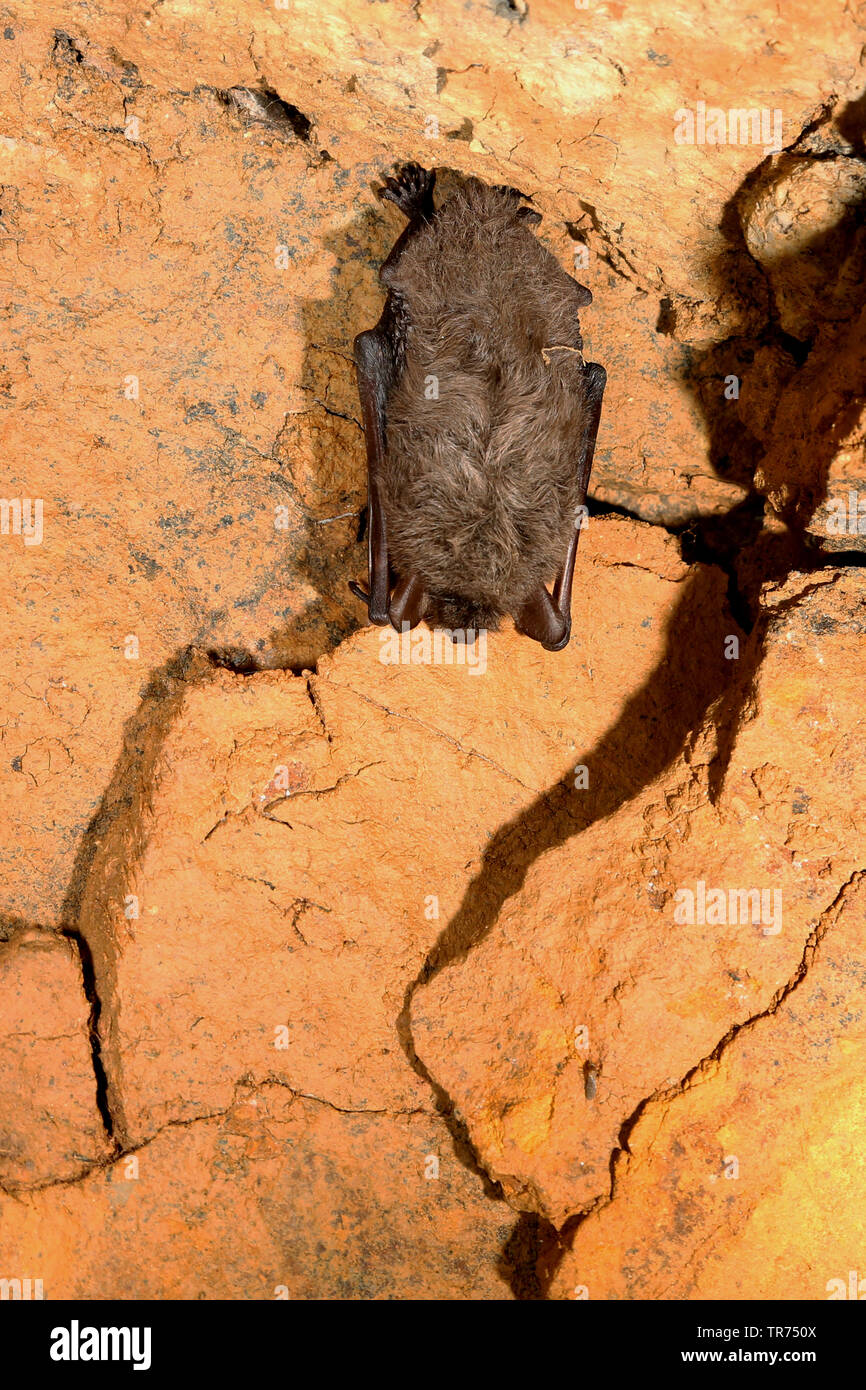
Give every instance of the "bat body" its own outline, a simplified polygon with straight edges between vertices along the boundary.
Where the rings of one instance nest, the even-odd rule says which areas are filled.
[[[386,181],[382,196],[394,201],[410,220],[379,274],[389,293],[379,325],[355,338],[355,358],[367,446],[369,591],[353,583],[352,590],[367,603],[371,622],[414,625],[424,617],[451,629],[497,628],[501,616],[511,613],[519,630],[555,651],[569,641],[572,577],[606,378],[603,367],[583,361],[578,309],[592,301],[590,292],[569,276],[529,229],[540,218],[515,191],[470,179],[436,211],[432,198],[434,175],[410,164]]]

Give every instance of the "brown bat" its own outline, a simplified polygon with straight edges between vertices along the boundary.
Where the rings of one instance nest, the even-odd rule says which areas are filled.
[[[516,190],[469,178],[437,211],[433,204],[434,173],[408,163],[386,180],[380,196],[395,203],[409,220],[379,273],[389,293],[378,325],[354,338],[354,353],[366,441],[368,472],[368,590],[352,581],[349,588],[366,603],[372,624],[414,627],[424,617],[450,629],[496,629],[503,614],[512,614],[517,629],[549,650],[561,650],[570,640],[572,581],[606,379],[603,367],[583,360],[578,312],[593,296],[565,272],[529,229],[541,219]]]

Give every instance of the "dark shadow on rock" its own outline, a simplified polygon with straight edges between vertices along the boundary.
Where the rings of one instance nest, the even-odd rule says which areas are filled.
[[[820,547],[806,529],[826,498],[829,469],[840,442],[854,425],[862,407],[866,382],[853,383],[851,394],[837,393],[835,419],[809,443],[810,478],[806,487],[798,484],[782,514],[783,528],[763,529],[764,498],[755,484],[755,475],[765,460],[783,457],[790,443],[776,419],[776,410],[785,391],[814,391],[814,371],[832,367],[866,301],[866,202],[850,203],[833,226],[821,230],[799,244],[795,252],[773,259],[772,276],[753,259],[744,235],[742,209],[762,187],[805,162],[857,158],[864,145],[866,99],[848,103],[833,120],[826,113],[774,164],[767,160],[756,168],[726,206],[721,226],[728,245],[712,268],[718,296],[735,291],[743,303],[759,303],[765,321],[755,334],[732,337],[705,350],[688,352],[683,381],[693,391],[704,415],[712,466],[719,477],[749,488],[747,500],[724,515],[695,520],[684,531],[684,559],[699,558],[722,565],[731,575],[733,608],[748,627],[757,613],[760,588],[766,581],[781,581],[794,569],[807,572],[841,560]],[[773,281],[802,285],[805,299],[811,302],[812,328],[796,338],[783,327],[783,312],[775,298]],[[732,376],[739,380],[739,399],[727,399],[724,388]],[[753,369],[760,353],[761,370]]]
[[[293,513],[303,518],[290,561],[292,577],[311,587],[317,595],[288,625],[269,634],[273,650],[294,653],[287,665],[297,671],[314,663],[367,621],[363,607],[347,588],[349,579],[366,579],[367,556],[361,533],[362,512],[366,502],[366,456],[353,359],[354,335],[377,323],[386,296],[378,281],[378,270],[402,227],[402,218],[385,204],[365,208],[338,230],[326,235],[321,243],[334,261],[328,296],[303,300],[300,312],[305,344],[300,386],[309,399],[310,418],[303,448],[311,450],[309,473],[313,495],[331,479],[330,519],[312,513],[321,507],[309,507],[292,452],[297,417],[290,417],[278,441],[276,453],[280,479]]]
[[[502,1250],[497,1266],[500,1274],[510,1287],[515,1299],[519,1301],[544,1301],[547,1281],[540,1273],[551,1263],[552,1256],[559,1244],[555,1228],[542,1217],[532,1213],[522,1213],[517,1220],[509,1238]]]
[[[714,702],[736,690],[733,702],[741,704],[753,675],[759,644],[754,637],[737,663],[724,660],[724,638],[739,631],[720,596],[719,572],[697,564],[686,580],[665,632],[665,655],[648,680],[631,696],[614,726],[591,749],[574,759],[588,769],[588,788],[577,791],[571,770],[514,820],[499,829],[491,841],[458,910],[442,931],[419,973],[407,989],[397,1027],[401,1044],[413,1069],[431,1089],[439,1112],[449,1129],[456,1158],[489,1183],[466,1128],[448,1094],[416,1052],[410,1015],[416,991],[447,967],[462,960],[492,929],[506,900],[520,890],[531,867],[546,851],[558,848],[596,822],[610,816],[649,785],[675,759]],[[547,1242],[550,1238],[549,1223],[540,1217]],[[490,1195],[500,1195],[498,1184]]]
[[[122,1085],[110,1057],[110,1037],[103,1013],[116,994],[115,952],[110,930],[99,926],[123,903],[125,891],[146,843],[144,827],[161,750],[191,682],[202,677],[210,667],[203,653],[187,646],[149,676],[137,708],[124,725],[121,749],[106,789],[83,834],[60,911],[61,933],[77,943],[81,958],[85,991],[91,1007],[90,1023],[91,1047],[97,1090],[97,1102],[109,1138],[122,1150],[126,1139],[122,1102]]]
[[[541,855],[563,844],[632,800],[675,759],[693,732],[699,728],[710,706],[729,691],[733,680],[738,690],[754,674],[749,655],[755,644],[748,645],[739,664],[724,660],[724,638],[739,632],[724,603],[718,604],[718,574],[699,564],[683,583],[683,592],[669,620],[665,635],[665,655],[648,680],[629,698],[618,720],[593,748],[576,757],[574,765],[584,765],[588,772],[588,788],[576,791],[571,770],[529,807],[497,832],[485,852],[479,873],[470,885],[458,911],[444,929],[407,997],[407,1007],[416,986],[430,981],[442,969],[465,956],[488,933],[505,901],[522,888],[527,872]]]
[[[288,415],[274,445],[271,482],[289,511],[284,558],[263,577],[265,587],[285,574],[286,590],[310,588],[313,597],[297,599],[294,612],[258,644],[268,655],[233,647],[214,648],[209,654],[216,663],[241,674],[267,668],[294,670],[314,669],[319,658],[334,649],[366,621],[366,613],[348,589],[349,578],[366,578],[366,546],[360,540],[361,513],[366,501],[366,457],[353,360],[353,336],[378,321],[384,299],[377,272],[402,224],[394,209],[369,205],[336,230],[325,234],[319,243],[332,262],[328,295],[299,300],[299,317],[304,343],[299,385],[306,401],[300,411]],[[348,171],[336,169],[337,187],[349,181]],[[322,498],[330,498],[323,514]]]
[[[490,932],[505,902],[520,890],[533,863],[633,799],[676,758],[717,700],[719,740],[709,779],[710,796],[718,796],[731,755],[737,724],[762,657],[764,620],[735,664],[714,659],[733,624],[720,604],[696,634],[694,614],[705,608],[711,572],[697,564],[668,623],[664,656],[646,683],[631,697],[616,723],[591,750],[575,759],[589,768],[589,790],[576,793],[570,773],[494,836],[456,914],[447,924],[406,994],[397,1029],[412,1068],[433,1090],[441,1114],[453,1132],[456,1152],[463,1162],[469,1143],[472,1169],[482,1168],[462,1121],[455,1116],[453,1103],[416,1052],[410,1023],[414,993],[448,966],[459,962]],[[728,573],[730,608],[747,630],[757,621],[760,586],[786,578],[793,571],[826,567],[829,559],[810,550],[804,532],[809,513],[786,516],[786,530],[764,529],[764,499],[755,486],[755,472],[774,440],[765,423],[785,388],[808,361],[812,344],[795,341],[781,329],[769,281],[748,251],[739,216],[740,199],[764,174],[760,165],[726,209],[723,228],[729,242],[715,269],[719,291],[758,296],[765,318],[763,329],[749,337],[734,337],[704,352],[687,352],[686,382],[696,394],[705,415],[712,464],[718,476],[749,488],[747,498],[723,516],[694,520],[683,530],[683,558],[721,566]],[[747,396],[735,403],[724,398],[725,378],[733,374],[742,381],[761,346],[771,347],[772,370],[761,399],[751,404]],[[849,243],[857,224],[846,216],[843,225],[813,238],[797,255],[832,259],[833,247]],[[826,480],[835,445],[830,437],[814,441],[814,511],[826,495]],[[866,101],[848,105],[837,121],[850,142],[855,128],[861,144]],[[559,1261],[548,1252],[539,1289],[542,1297]],[[842,330],[866,298],[863,284]],[[615,426],[603,416],[601,430]]]

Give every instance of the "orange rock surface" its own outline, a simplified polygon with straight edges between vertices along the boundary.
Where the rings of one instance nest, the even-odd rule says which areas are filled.
[[[34,1188],[48,1182],[75,1178],[109,1155],[110,1148],[99,1112],[89,1036],[91,1007],[84,994],[81,964],[75,944],[50,932],[22,926],[0,946],[0,1183],[7,1191]]]
[[[769,595],[769,620],[758,625],[740,659],[744,670],[679,757],[620,808],[612,807],[607,762],[594,747],[581,759],[589,769],[589,786],[548,800],[543,813],[582,824],[584,832],[539,856],[537,840],[518,821],[485,866],[488,882],[501,881],[524,851],[526,884],[475,937],[468,959],[439,959],[434,975],[413,1000],[412,1025],[418,1054],[458,1107],[486,1169],[518,1208],[540,1211],[557,1226],[610,1193],[609,1162],[646,1098],[676,1088],[728,1034],[768,1011],[800,971],[824,919],[859,868],[865,844],[857,808],[866,794],[866,724],[858,694],[866,602],[866,582],[854,570],[808,582],[801,577]]]
[[[395,1114],[344,1112],[274,1085],[241,1089],[224,1112],[183,1126],[165,1128],[152,1142],[77,1185],[52,1188],[34,1197],[3,1203],[3,1269],[39,1270],[45,1298],[104,1299],[322,1299],[495,1299],[511,1297],[507,1247],[514,1218],[504,1203],[485,1196],[483,1183],[453,1154],[447,1128],[429,1111]]]
[[[598,2],[250,0],[9,4],[0,23],[0,275],[2,283],[0,590],[0,1277],[42,1277],[47,1297],[404,1298],[827,1297],[862,1248],[862,1072],[863,538],[866,534],[864,6],[738,0],[720,9]],[[367,482],[350,344],[383,304],[376,271],[403,223],[373,187],[401,159],[519,187],[544,216],[537,235],[594,294],[581,330],[609,378],[576,580],[572,645],[548,655],[509,629],[490,635],[479,666],[394,659],[346,589],[367,563],[357,530]],[[696,886],[782,894],[782,922],[676,921],[673,911]],[[699,110],[720,112],[730,139],[688,138]],[[39,501],[39,533],[23,534],[14,509]]]
[[[849,879],[822,918],[798,971],[766,1012],[749,1020],[688,1078],[683,1088],[648,1100],[616,1161],[612,1201],[586,1217],[569,1241],[549,1293],[552,1298],[823,1299],[863,1298],[862,1253],[866,1224],[866,1173],[862,1142],[866,1111],[864,996],[866,909],[863,874]]]
[[[385,663],[391,632],[368,628],[320,663],[319,674],[305,679],[278,672],[242,677],[207,667],[168,698],[175,715],[116,777],[117,800],[105,806],[106,831],[94,856],[79,918],[103,986],[100,1028],[118,1134],[124,1143],[139,1144],[166,1124],[224,1108],[239,1079],[276,1080],[342,1108],[377,1110],[418,1106],[430,1095],[417,1070],[403,1020],[406,995],[460,905],[461,889],[479,873],[491,837],[501,825],[526,815],[551,784],[572,776],[575,759],[622,712],[636,676],[658,665],[670,611],[685,609],[685,621],[712,624],[723,606],[721,575],[709,570],[690,593],[688,573],[665,534],[633,522],[613,520],[590,525],[578,589],[594,631],[561,654],[531,651],[512,633],[486,639],[486,666]],[[626,628],[633,634],[625,665],[618,634]]]

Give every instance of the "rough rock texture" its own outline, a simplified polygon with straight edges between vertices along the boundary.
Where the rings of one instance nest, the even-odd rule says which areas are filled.
[[[544,213],[541,235],[597,296],[583,323],[590,353],[609,367],[609,384],[593,484],[595,497],[667,525],[728,514],[746,502],[766,444],[760,432],[794,366],[781,325],[810,333],[826,286],[801,250],[821,234],[837,332],[862,298],[851,204],[863,177],[858,115],[863,7],[747,4],[691,13],[600,3],[585,11],[564,0],[541,6],[423,4],[211,3],[141,6],[61,0],[49,10],[6,3],[0,33],[0,183],[4,187],[0,247],[8,294],[2,385],[5,496],[44,500],[43,543],[3,536],[12,596],[2,626],[24,669],[3,676],[2,794],[13,802],[2,899],[6,911],[50,924],[76,912],[68,888],[83,831],[111,774],[122,732],[153,672],[169,667],[191,643],[245,667],[309,666],[360,620],[344,581],[363,567],[355,514],[364,496],[363,452],[350,359],[351,336],[379,314],[375,269],[402,224],[397,212],[377,206],[370,187],[394,159],[412,157],[521,187]],[[763,143],[677,144],[677,114],[702,102],[726,111],[747,107],[781,113],[784,154],[765,155]],[[739,400],[724,396],[728,374],[741,377]]]
[[[866,584],[860,571],[797,578],[768,596],[769,620],[758,625],[740,659],[743,671],[679,759],[611,816],[608,762],[591,745],[580,759],[590,769],[587,789],[558,788],[542,814],[577,821],[584,831],[538,858],[538,839],[518,823],[487,862],[486,877],[495,883],[525,854],[526,884],[493,921],[465,907],[464,942],[453,942],[449,956],[473,944],[468,960],[438,961],[432,977],[413,999],[412,1026],[418,1055],[458,1107],[484,1165],[517,1207],[541,1212],[557,1225],[610,1191],[609,1156],[645,1098],[675,1085],[712,1052],[722,1037],[768,1009],[797,971],[820,923],[863,860],[864,841],[856,810],[866,795],[866,725],[860,697],[860,654],[866,627]],[[725,891],[721,914],[697,909],[698,884]],[[676,917],[680,889],[695,894],[693,921]],[[766,892],[761,903],[730,904],[730,890]]]
[[[552,1298],[803,1299],[864,1297],[862,1248],[866,1237],[866,1169],[861,1138],[866,1117],[864,986],[866,979],[866,897],[862,872],[846,883],[816,929],[800,970],[771,1009],[745,1024],[690,1076],[683,1089],[650,1100],[632,1129],[614,1170],[614,1199],[580,1224],[549,1292]]]
[[[152,723],[106,803],[79,919],[103,987],[100,1030],[116,1132],[124,1144],[138,1144],[166,1124],[223,1108],[240,1078],[273,1079],[345,1109],[390,1109],[422,1105],[430,1089],[407,1062],[405,1028],[398,1025],[407,992],[460,904],[461,891],[479,870],[489,839],[500,826],[531,813],[532,806],[620,716],[636,680],[650,677],[664,653],[668,621],[719,628],[715,668],[704,677],[722,683],[723,578],[716,570],[688,570],[663,531],[616,518],[590,524],[574,599],[587,632],[560,655],[531,649],[513,633],[488,639],[486,669],[446,665],[391,665],[381,661],[390,632],[366,628],[307,679],[276,672],[241,678],[203,663],[162,700],[163,721]],[[662,703],[645,702],[645,724],[662,718]],[[634,765],[626,771],[621,796],[639,773]],[[620,633],[631,633],[625,661]]]
[[[788,521],[804,526],[811,537],[827,551],[866,551],[866,307],[841,330],[824,330],[818,337],[807,362],[788,383],[779,400],[772,443],[762,461],[757,478],[774,510]]]
[[[77,1177],[111,1153],[97,1104],[97,1089],[90,1046],[90,1005],[84,995],[81,963],[75,944],[52,933],[24,927],[0,946],[0,1187],[11,1190],[33,1187],[53,1180]]]
[[[723,8],[549,0],[346,0],[164,0],[138,8],[112,0],[0,4],[0,274],[4,287],[0,399],[3,664],[0,691],[0,1184],[5,1189],[0,1276],[43,1277],[48,1296],[407,1297],[590,1297],[815,1296],[855,1265],[862,1245],[859,1082],[863,557],[866,518],[865,6],[736,0]],[[595,295],[581,329],[609,377],[575,593],[575,641],[549,656],[506,631],[489,641],[484,675],[457,666],[385,664],[345,580],[363,575],[364,450],[351,363],[351,338],[379,316],[377,268],[403,224],[372,188],[397,159],[437,166],[442,191],[458,171],[520,188],[544,215],[538,235]],[[674,922],[675,893],[698,884],[783,892],[783,925]],[[680,141],[688,118],[717,109],[726,121],[725,143]],[[22,535],[15,508],[41,503],[40,535]],[[725,1155],[741,1157],[739,1179],[721,1173]]]
[[[767,273],[782,330],[801,342],[810,341],[825,324],[845,322],[851,315],[852,303],[861,286],[866,260],[866,228],[862,225],[861,206],[866,198],[866,166],[861,158],[847,156],[834,147],[778,157],[741,198],[743,229],[749,252]]]
[[[459,1167],[476,1165],[448,1105],[418,1062],[404,1007],[499,825],[526,815],[557,778],[572,778],[580,748],[598,741],[632,703],[635,681],[651,685],[664,660],[672,623],[716,633],[709,670],[696,667],[688,645],[641,708],[643,729],[660,724],[671,682],[691,682],[696,694],[681,719],[639,751],[616,789],[621,797],[672,747],[697,709],[726,683],[723,636],[736,628],[725,611],[724,576],[714,568],[684,566],[673,538],[645,524],[612,518],[589,522],[574,594],[583,629],[564,653],[547,653],[507,631],[488,641],[485,667],[385,663],[389,634],[367,628],[306,678],[275,671],[240,677],[196,658],[144,701],[90,837],[80,921],[100,985],[99,1052],[114,1140],[125,1155],[155,1144],[159,1160],[126,1227],[94,1240],[82,1215],[121,1179],[125,1157],[79,1192],[43,1193],[11,1224],[2,1255],[44,1269],[58,1291],[179,1290],[198,1288],[198,1254],[171,1281],[162,1267],[133,1274],[125,1265],[163,1223],[185,1230],[187,1204],[211,1206],[199,1193],[198,1169],[214,1142],[206,1122],[231,1108],[239,1084],[309,1099],[317,1114],[345,1112],[358,1143],[385,1146],[364,1201],[387,1207],[388,1145],[407,1144],[416,1173],[415,1144],[400,1126],[408,1114],[424,1117],[426,1151],[456,1153]],[[288,1281],[298,1296],[367,1296],[383,1288],[399,1296],[452,1296],[463,1274],[441,1272],[452,1241],[447,1221],[422,1239],[431,1214],[422,1188],[403,1216],[402,1242],[428,1249],[419,1268],[403,1255],[369,1278],[363,1233],[348,1255],[332,1230],[329,1205],[343,1201],[324,1178],[321,1194],[304,1189],[306,1221],[326,1228],[327,1267]],[[470,1170],[451,1223],[467,1222],[471,1297],[507,1296],[531,1268],[519,1223],[511,1235],[496,1190]],[[253,1246],[236,1256],[238,1296],[269,1296],[279,1268],[254,1262]],[[306,1143],[324,1166],[350,1142],[316,1124]],[[217,1214],[205,1238],[208,1260],[231,1233]]]
[[[482,1182],[454,1157],[446,1127],[428,1112],[395,1115],[344,1113],[276,1086],[241,1090],[224,1113],[186,1126],[167,1128],[150,1143],[75,1187],[58,1187],[15,1202],[1,1200],[3,1270],[39,1271],[45,1298],[106,1299],[305,1299],[493,1299],[510,1297],[507,1243],[514,1213],[484,1195]]]

